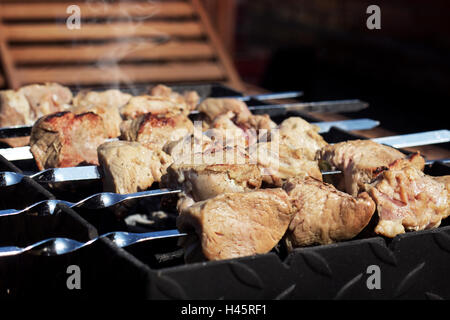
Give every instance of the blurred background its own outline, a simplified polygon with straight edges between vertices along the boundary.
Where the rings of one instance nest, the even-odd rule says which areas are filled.
[[[358,98],[370,102],[371,107],[359,114],[381,119],[383,127],[396,131],[402,130],[414,131],[449,127],[449,118],[446,111],[450,108],[450,2],[441,0],[422,1],[414,0],[381,0],[377,2],[360,0],[285,0],[281,1],[267,0],[252,1],[240,0],[237,4],[234,43],[230,45],[237,68],[244,81],[272,91],[301,89],[305,91],[305,99],[312,100],[321,99]],[[369,30],[366,26],[366,7],[375,3],[381,8],[381,30]]]
[[[345,99],[359,98],[370,103],[370,108],[358,113],[358,117],[365,116],[381,120],[383,128],[404,132],[448,128],[448,117],[446,113],[450,96],[450,34],[450,2],[443,0],[380,0],[376,2],[361,0],[193,0],[163,1],[137,0],[133,1],[63,0],[0,0],[0,54],[2,58],[2,74],[0,78],[0,87],[16,87],[31,82],[56,81],[67,85],[89,86],[113,82],[128,84],[222,82],[244,92],[304,90],[306,100]],[[66,30],[65,25],[68,14],[65,9],[72,3],[81,7],[81,30]],[[369,30],[366,26],[367,6],[377,4],[381,10],[381,30]]]

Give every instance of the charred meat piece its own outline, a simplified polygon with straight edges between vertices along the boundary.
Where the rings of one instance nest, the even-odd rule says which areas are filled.
[[[189,106],[189,110],[194,110],[197,106],[200,100],[199,94],[195,91],[186,91],[181,94],[172,90],[171,88],[161,84],[160,84],[150,89],[150,95],[153,96],[165,97],[170,99],[175,102],[185,104]]]
[[[228,259],[266,253],[273,249],[283,236],[287,229],[293,213],[292,207],[285,191],[281,189],[264,189],[250,192],[226,193],[204,201],[198,202],[182,211],[177,219],[177,226],[181,232],[190,232],[195,231],[200,240],[204,256],[210,260]]]
[[[119,110],[123,106],[128,102],[132,95],[114,89],[108,90],[99,92],[93,91],[83,91],[77,94],[77,95],[73,100],[73,106],[72,111],[76,114],[92,112],[102,117],[106,132],[109,138],[117,138],[120,134],[120,126],[122,119]]]
[[[40,170],[49,168],[66,167],[71,167],[83,164],[89,164],[98,165],[97,151],[97,147],[105,141],[107,137],[103,125],[101,117],[93,113],[87,113],[76,115],[71,112],[61,112],[41,117],[35,124],[32,129],[30,140],[30,150],[34,157],[37,165]]]
[[[194,132],[194,127],[191,121],[185,116],[181,114],[171,116],[167,116],[163,114],[157,115],[148,113],[142,115],[135,119],[123,122],[121,128],[121,138],[124,140],[140,142],[144,144],[152,144],[160,146],[162,148],[166,144],[180,139]]]
[[[98,148],[98,159],[103,172],[103,181],[104,191],[126,194],[146,190],[155,182],[159,182],[162,176],[172,161],[171,157],[158,148],[150,149],[137,142],[119,141],[111,141],[100,145]]]
[[[270,140],[273,141],[277,140],[281,144],[283,144],[294,150],[303,149],[302,153],[310,160],[314,160],[318,151],[328,145],[320,134],[318,134],[319,128],[311,124],[299,117],[290,117],[282,122],[278,127],[278,131],[275,135],[272,131]]]
[[[152,96],[146,95],[132,97],[127,104],[120,109],[121,116],[125,119],[134,119],[144,114],[150,113],[155,115],[158,114],[166,114],[169,116],[181,114],[187,115],[189,112],[189,107],[186,103],[182,102],[177,102],[167,97]]]
[[[402,159],[396,161],[390,165],[388,170],[382,172],[372,184],[369,190],[369,194],[377,204],[377,208],[379,220],[374,232],[391,238],[406,231],[415,231],[434,228],[438,227],[443,219],[450,215],[449,191],[449,186],[447,178],[438,179],[426,175],[414,165],[413,160],[409,159]]]
[[[271,185],[281,187],[287,179],[297,177],[305,177],[310,176],[322,180],[322,175],[317,161],[310,160],[303,152],[303,149],[299,149],[295,150],[290,148],[283,144],[278,145],[274,142],[261,142],[254,145],[249,148],[251,163],[256,163],[259,167],[263,176],[263,181]]]
[[[387,168],[390,164],[396,160],[405,158],[407,156],[392,147],[379,144],[369,140],[356,140],[352,141],[348,141],[326,146],[320,152],[319,158],[333,167],[343,171],[343,179],[339,183],[338,188],[354,196],[365,189],[364,185],[370,182],[383,170]],[[414,165],[423,171],[424,163],[423,158],[417,156],[414,160]]]
[[[375,210],[375,205],[367,193],[362,193],[356,197],[351,196],[334,188],[333,186],[313,178],[308,177],[304,179],[298,178],[289,180],[283,187],[290,197],[295,213],[288,230],[287,235],[287,242],[293,247],[297,247],[318,244],[329,244],[339,241],[351,239],[360,233],[368,224]]]

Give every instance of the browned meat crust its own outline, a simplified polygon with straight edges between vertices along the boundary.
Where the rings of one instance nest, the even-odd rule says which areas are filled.
[[[121,139],[140,142],[144,144],[152,144],[160,146],[162,148],[166,144],[180,139],[189,134],[193,133],[194,129],[193,123],[185,116],[181,114],[170,116],[147,113],[142,115],[135,119],[126,121],[121,125]]]
[[[71,167],[83,164],[91,164],[98,165],[97,151],[97,147],[104,142],[107,137],[105,133],[101,117],[93,113],[87,113],[76,115],[71,112],[60,112],[40,118],[35,124],[32,129],[30,140],[31,151],[40,170],[48,168],[65,167]]]

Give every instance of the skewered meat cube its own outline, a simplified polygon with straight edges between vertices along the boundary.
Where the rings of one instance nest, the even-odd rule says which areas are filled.
[[[182,189],[184,193],[195,201],[202,201],[223,193],[234,192],[240,192],[258,188],[261,186],[262,181],[260,171],[256,165],[247,164],[241,165],[237,164],[185,165],[172,164],[167,170],[167,174],[163,178],[162,186],[163,185],[173,189]]]
[[[44,115],[67,110],[73,98],[72,93],[69,88],[60,85],[56,83],[48,83],[44,85],[36,84],[25,86],[19,89],[18,92],[22,93],[29,102],[31,110],[31,118],[33,122]]]
[[[26,124],[32,124],[35,119],[32,111],[28,101],[23,93],[12,90],[2,90],[0,93],[0,126],[2,127],[19,125]]]
[[[450,206],[448,198],[449,194],[449,186],[447,178],[438,179],[425,175],[414,163],[414,158],[412,159],[401,159],[396,161],[390,165],[388,170],[382,172],[371,185],[369,193],[376,203],[379,219],[375,232],[391,238],[406,231],[404,230],[412,231],[435,228],[439,226],[442,220],[450,215]]]
[[[45,85],[31,85],[23,87],[17,91],[11,90],[6,90],[0,91],[0,127],[4,127],[20,125],[31,125],[40,117],[49,113],[62,111],[67,109],[72,99],[72,94],[70,90],[57,84],[50,83]],[[10,138],[0,139],[0,141],[4,142],[13,147],[23,146],[29,144],[29,137],[18,137],[16,138]]]
[[[133,119],[141,115],[149,113],[156,114],[161,114],[174,115],[183,114],[187,115],[189,112],[189,107],[186,103],[182,102],[176,102],[171,99],[167,97],[152,96],[146,95],[132,97],[127,104],[120,109],[121,116],[125,119]]]
[[[369,140],[355,140],[353,141],[348,141],[326,146],[320,152],[320,159],[328,162],[331,166],[343,171],[343,179],[340,183],[339,188],[354,196],[363,191],[365,185],[373,180],[379,173],[396,160],[405,158],[407,156],[395,149]],[[424,162],[421,158],[415,158],[414,162],[416,167],[423,170]]]
[[[173,189],[182,189],[183,191],[179,196],[179,200],[177,204],[178,209],[180,210],[191,205],[195,202],[210,198],[222,193],[243,191],[260,187],[262,182],[260,171],[258,167],[253,164],[249,164],[249,158],[245,149],[236,147],[230,148],[226,148],[211,146],[206,149],[203,153],[194,153],[192,158],[194,162],[174,163],[167,169],[167,173],[162,179],[161,185]]]
[[[442,183],[446,186],[447,191],[450,192],[450,175],[446,175],[448,176],[431,177],[436,181]]]
[[[292,207],[285,191],[281,189],[264,189],[250,192],[226,193],[204,201],[198,202],[182,211],[177,219],[177,228],[183,232],[190,232],[195,231],[200,239],[204,256],[210,260],[228,259],[245,256],[267,253],[277,245],[287,229],[293,213]]]
[[[181,164],[194,164],[194,154],[203,154],[206,150],[215,146],[214,142],[206,135],[202,133],[200,134],[194,134],[189,135],[185,136],[178,140],[167,143],[164,147],[163,150],[167,153],[172,156],[174,163]]]
[[[246,147],[253,144],[257,141],[257,135],[255,130],[241,128],[234,123],[232,119],[234,117],[234,113],[230,111],[230,112],[223,114],[219,115],[214,119],[206,132],[206,134],[212,138],[216,142],[225,146],[233,146],[238,145],[242,147]]]
[[[303,149],[303,153],[309,160],[314,160],[318,151],[327,145],[326,142],[320,134],[318,134],[319,128],[316,126],[311,124],[299,117],[290,117],[282,122],[278,127],[278,134],[274,136],[271,132],[271,141],[278,139],[279,143],[287,146],[292,149]]]
[[[102,117],[106,132],[109,138],[117,138],[120,134],[120,125],[122,120],[119,109],[127,103],[131,97],[130,95],[114,89],[102,91],[103,92],[89,91],[90,92],[83,91],[77,94],[77,95],[73,100],[73,106],[72,111],[76,114],[91,112],[95,113]]]
[[[124,140],[140,142],[144,144],[152,144],[160,146],[162,148],[167,143],[178,140],[189,134],[193,133],[194,129],[193,123],[185,116],[181,114],[171,116],[167,116],[163,114],[157,115],[146,113],[133,120],[128,120],[122,123],[121,128],[121,138]]]
[[[186,91],[181,94],[174,91],[171,88],[161,84],[154,87],[150,90],[150,95],[155,96],[166,97],[176,102],[183,103],[187,104],[189,106],[189,110],[194,110],[200,101],[200,97],[196,91]]]
[[[227,114],[228,112],[232,112],[236,123],[243,123],[247,122],[252,115],[245,103],[239,100],[230,98],[207,98],[200,103],[197,110],[205,114],[211,122],[215,120],[214,119],[223,114]]]
[[[132,97],[132,95],[127,93],[122,92],[116,89],[109,89],[111,90],[99,91],[81,91],[74,97],[73,102],[74,107],[85,108],[89,108],[94,107],[97,105],[101,105],[114,107],[119,110],[122,107],[127,104]]]
[[[375,205],[367,193],[361,193],[357,198],[337,190],[331,185],[310,177],[304,178],[297,178],[289,180],[283,187],[290,197],[295,213],[289,226],[287,233],[287,241],[291,247],[305,246],[315,244],[328,244],[339,241],[353,238],[363,230],[369,222],[375,210]]]
[[[261,170],[263,175],[263,180],[270,185],[281,187],[288,178],[312,176],[322,181],[322,175],[317,161],[309,160],[309,158],[303,154],[303,149],[299,149],[295,150],[290,148],[283,144],[277,144],[273,142],[260,142],[249,148],[250,157],[253,163],[257,163]]]
[[[112,141],[101,144],[98,148],[98,159],[103,172],[103,185],[105,191],[114,192],[123,194],[132,193],[148,189],[155,181],[160,182],[162,174],[165,174],[167,168],[172,162],[171,157],[157,147],[152,149],[145,147],[138,142],[120,141]]]
[[[97,147],[105,141],[107,137],[103,125],[101,117],[93,113],[87,113],[76,115],[71,112],[61,112],[42,117],[33,126],[30,138],[30,150],[33,155],[37,165],[40,170],[59,167],[71,167],[83,164],[89,164],[98,165],[97,151]]]
[[[271,130],[277,128],[277,124],[271,120],[270,116],[268,114],[265,114],[261,115],[253,115],[248,119],[247,123],[242,123],[241,126],[247,129],[262,130]]]

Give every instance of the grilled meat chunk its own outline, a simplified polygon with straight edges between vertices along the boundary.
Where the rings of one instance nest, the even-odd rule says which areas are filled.
[[[288,243],[293,247],[305,246],[316,244],[328,244],[353,238],[364,229],[369,222],[375,210],[375,205],[367,193],[362,193],[357,197],[353,197],[336,189],[331,185],[310,177],[304,179],[300,178],[290,179],[283,187],[288,194],[292,203],[295,213],[286,234]]]
[[[49,114],[66,110],[68,109],[73,97],[72,93],[69,88],[60,85],[56,83],[48,83],[43,85],[37,84],[25,86],[19,89],[18,92],[22,93],[29,102],[31,111],[31,117],[34,121],[43,116]]]
[[[150,95],[152,96],[165,97],[170,99],[175,102],[185,104],[189,107],[189,111],[194,110],[200,101],[200,97],[196,91],[186,91],[181,94],[172,90],[171,88],[161,84],[160,84],[150,89]]]
[[[198,202],[182,211],[177,219],[177,226],[181,232],[196,232],[200,240],[204,256],[210,260],[228,259],[266,253],[275,247],[283,236],[288,227],[293,211],[286,192],[281,189],[265,189],[249,192],[225,193],[204,201]]]
[[[447,178],[440,178],[431,177],[426,175],[414,165],[414,159],[400,159],[391,164],[388,170],[382,172],[371,185],[369,189],[369,194],[377,204],[377,208],[379,220],[375,230],[376,233],[392,238],[397,235],[405,232],[405,230],[412,231],[435,228],[439,226],[442,220],[450,215],[449,190],[449,186]]]
[[[211,145],[204,152],[194,153],[190,160],[193,162],[177,162],[173,164],[168,168],[167,173],[162,179],[161,185],[174,189],[182,189],[183,191],[179,196],[179,200],[177,204],[178,209],[184,208],[190,206],[196,201],[200,201],[212,197],[221,193],[243,191],[260,187],[262,182],[260,171],[257,166],[253,164],[249,164],[249,158],[246,150],[239,147],[227,148]]]
[[[294,150],[303,149],[302,153],[310,160],[314,160],[318,151],[327,145],[326,141],[323,138],[318,132],[319,128],[316,126],[312,125],[300,117],[290,117],[282,122],[278,127],[278,135],[271,134],[270,140],[273,141],[278,139],[279,143],[285,145]]]
[[[240,192],[258,188],[261,186],[262,181],[258,166],[248,164],[240,165],[236,164],[188,165],[182,165],[172,164],[167,170],[167,175],[163,176],[162,185],[174,189],[182,189],[184,193],[195,201],[202,201],[223,193],[236,192]]]
[[[252,115],[245,103],[239,100],[230,98],[207,98],[200,103],[197,110],[205,114],[211,122],[220,115],[225,114],[232,111],[235,124],[236,123],[243,123],[247,122]]]
[[[73,100],[73,106],[72,111],[76,114],[92,112],[102,117],[106,132],[109,138],[117,138],[120,134],[120,126],[122,119],[119,110],[130,100],[131,96],[118,90],[112,89],[100,92],[92,91],[83,91],[77,94],[77,95]]]
[[[287,179],[295,177],[303,177],[310,176],[322,180],[322,175],[317,161],[310,160],[303,152],[304,149],[299,149],[295,150],[290,148],[283,144],[278,145],[274,142],[260,142],[249,148],[251,163],[256,163],[259,167],[263,176],[263,181],[271,185],[281,187]]]
[[[145,147],[138,142],[120,141],[112,141],[101,144],[98,148],[98,159],[103,172],[103,185],[105,191],[126,194],[146,190],[155,182],[160,182],[162,174],[165,174],[167,168],[172,162],[171,157],[157,147],[152,149]]]
[[[29,103],[23,93],[12,90],[2,90],[0,93],[0,126],[3,127],[11,126],[28,124],[32,124],[35,119]]]
[[[50,83],[45,85],[31,85],[23,87],[17,91],[11,90],[6,90],[0,91],[0,127],[4,127],[20,125],[31,125],[40,117],[46,114],[66,110],[72,99],[72,94],[70,90],[57,84]],[[0,139],[0,141],[4,142],[13,147],[23,146],[29,144],[29,137],[12,138]]]
[[[343,171],[343,179],[339,183],[338,188],[354,196],[365,189],[365,185],[373,180],[379,173],[396,160],[407,157],[399,151],[391,147],[379,144],[373,141],[367,140],[355,140],[353,141],[348,141],[326,146],[320,152],[319,158],[329,164],[333,167]],[[423,158],[419,157],[414,159],[414,165],[423,171],[424,163]]]
[[[142,96],[135,96],[130,99],[127,104],[120,109],[121,116],[125,119],[135,119],[141,115],[149,113],[154,114],[166,114],[171,116],[181,114],[187,115],[189,112],[189,107],[186,103],[182,102],[173,101],[171,98],[158,96],[140,95]]]
[[[40,170],[49,168],[66,167],[71,167],[83,164],[89,164],[98,165],[97,151],[97,147],[105,141],[107,137],[103,125],[101,117],[93,113],[87,113],[76,115],[71,112],[61,112],[41,117],[35,124],[32,129],[30,140],[30,150],[34,157],[37,165]]]
[[[230,112],[219,115],[213,120],[208,129],[205,133],[207,135],[217,143],[223,146],[235,146],[246,147],[256,142],[256,131],[252,130],[245,129],[245,130],[235,124],[232,119],[234,117],[234,113],[230,111]]]
[[[165,152],[172,156],[174,163],[179,164],[192,164],[196,163],[196,159],[202,158],[203,157],[198,157],[209,149],[215,147],[214,143],[207,135],[203,134],[197,134],[193,134],[187,135],[176,141],[173,141],[166,144],[163,149]],[[202,160],[197,162],[199,164],[204,160]],[[193,155],[198,155],[195,159]]]
[[[89,108],[94,107],[97,105],[110,106],[119,109],[127,104],[132,97],[132,95],[127,93],[122,92],[116,89],[109,89],[111,90],[99,91],[81,91],[74,97],[73,102],[74,107],[85,108]]]
[[[194,132],[194,127],[191,121],[185,116],[181,114],[171,116],[167,116],[163,114],[157,115],[146,113],[133,120],[128,120],[122,123],[121,130],[121,138],[124,140],[140,142],[144,144],[152,144],[160,146],[162,148],[167,143],[178,140]]]
[[[244,127],[248,129],[261,130],[266,130],[268,131],[277,128],[277,124],[271,120],[270,116],[268,114],[265,114],[261,115],[253,115],[248,119],[247,123],[242,123],[240,127]]]

